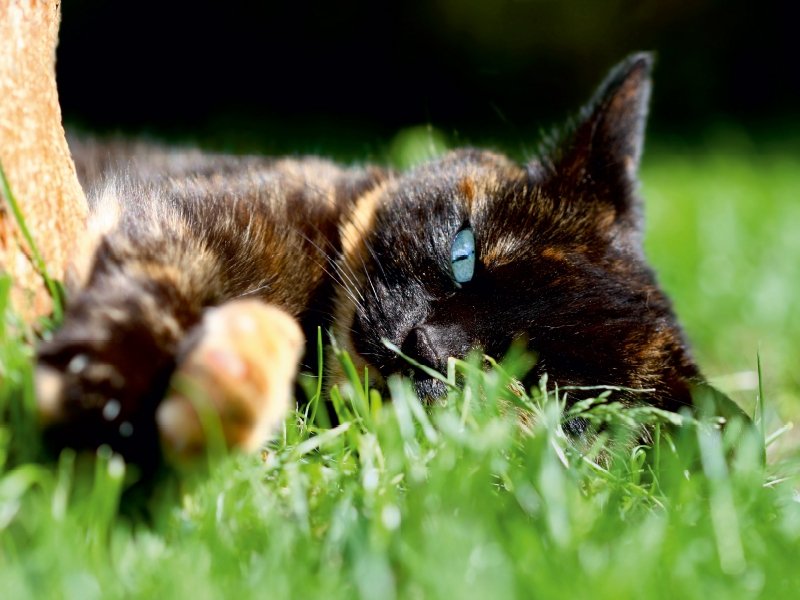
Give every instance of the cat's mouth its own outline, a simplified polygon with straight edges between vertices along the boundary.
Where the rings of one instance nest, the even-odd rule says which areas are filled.
[[[420,400],[427,404],[432,404],[443,398],[447,395],[447,385],[443,382],[428,375],[421,371],[414,370],[411,375],[412,380],[415,393]]]

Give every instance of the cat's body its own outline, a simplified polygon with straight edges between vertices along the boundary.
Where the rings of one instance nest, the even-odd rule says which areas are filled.
[[[47,420],[56,423],[48,435],[58,445],[94,446],[107,442],[130,458],[147,462],[159,448],[154,415],[178,363],[186,364],[204,340],[226,347],[212,348],[221,371],[247,369],[246,384],[257,373],[275,370],[282,387],[273,399],[262,398],[260,405],[228,407],[231,421],[240,421],[243,431],[232,436],[235,443],[252,447],[262,414],[270,405],[282,417],[302,338],[288,316],[312,329],[330,309],[326,304],[328,257],[336,254],[339,220],[363,189],[371,187],[385,176],[379,169],[342,169],[323,159],[275,160],[207,156],[196,152],[168,152],[156,146],[99,145],[75,141],[73,150],[81,179],[89,191],[91,214],[85,236],[79,240],[67,281],[70,302],[63,327],[40,350],[40,404]],[[226,318],[226,313],[256,329],[243,340],[231,340],[227,347],[212,320]],[[275,321],[276,348],[258,327],[263,319]],[[214,400],[231,405],[230,388]],[[204,387],[209,382],[195,370],[189,375]],[[282,311],[264,314],[259,303]],[[270,394],[266,380],[259,385],[262,396]],[[241,389],[244,395],[258,394],[259,390]]]
[[[193,409],[180,389],[161,401],[174,370],[204,388],[221,416],[229,444],[253,447],[283,413],[298,354],[297,319],[307,332],[322,323],[378,388],[389,374],[410,370],[381,340],[387,339],[421,362],[442,371],[448,356],[464,357],[472,347],[500,357],[514,339],[523,339],[540,358],[530,381],[545,372],[560,385],[606,384],[656,390],[638,398],[672,410],[691,402],[691,387],[702,380],[668,302],[645,261],[641,247],[641,207],[636,195],[636,179],[650,86],[651,56],[635,55],[614,69],[567,136],[540,159],[522,167],[497,154],[474,150],[457,151],[405,174],[376,169],[343,169],[316,159],[273,161],[193,155],[156,158],[139,157],[122,170],[80,166],[85,179],[96,180],[89,232],[76,255],[65,324],[40,352],[40,407],[54,427],[56,443],[87,446],[109,443],[129,457],[150,462],[158,453],[158,436],[178,453],[201,443]],[[420,397],[438,397],[444,392],[435,380],[411,370]],[[331,360],[330,385],[343,382]],[[89,153],[77,162],[98,165]],[[575,421],[570,428],[579,436],[584,425]]]

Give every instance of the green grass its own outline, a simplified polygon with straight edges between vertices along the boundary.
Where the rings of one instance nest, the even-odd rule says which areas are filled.
[[[31,462],[36,453],[29,336],[6,306],[8,279],[0,279],[0,531],[0,598],[366,598],[795,598],[800,585],[800,500],[791,432],[774,442],[765,474],[747,451],[726,462],[730,441],[707,423],[669,431],[657,411],[626,412],[606,402],[583,407],[597,418],[611,421],[610,435],[631,419],[652,421],[660,433],[651,447],[611,444],[581,452],[560,435],[560,400],[546,384],[519,397],[507,392],[508,375],[525,371],[525,357],[513,357],[487,373],[464,361],[452,364],[468,381],[464,392],[453,391],[445,405],[425,410],[400,378],[390,382],[392,402],[383,403],[374,390],[360,390],[349,404],[333,399],[341,425],[327,429],[321,405],[289,416],[278,439],[264,456],[228,456],[205,476],[187,473],[179,488],[164,485],[163,494],[151,499],[149,520],[118,516],[117,506],[126,483],[126,466],[104,450],[94,459],[65,451],[56,466]],[[797,347],[800,251],[793,229],[800,215],[791,191],[800,189],[800,159],[709,155],[685,157],[661,153],[645,162],[643,191],[648,201],[648,253],[673,297],[704,368],[752,412],[759,382],[753,374],[760,342],[768,435],[800,413]],[[539,415],[535,426],[519,428],[508,402]]]
[[[800,412],[800,312],[797,308],[800,297],[800,205],[796,191],[800,188],[800,158],[788,155],[716,154],[679,155],[660,152],[644,164],[643,177],[648,222],[646,248],[649,257],[656,266],[662,283],[674,299],[676,308],[705,371],[752,413],[757,393],[757,355],[760,349],[763,364],[768,427],[776,428],[784,421],[795,419]]]

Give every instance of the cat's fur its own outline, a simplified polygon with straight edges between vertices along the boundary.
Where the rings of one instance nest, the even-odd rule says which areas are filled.
[[[536,160],[521,166],[496,153],[463,149],[403,174],[375,168],[343,169],[325,161],[210,157],[197,154],[150,157],[138,155],[124,166],[118,156],[105,166],[84,147],[78,161],[84,180],[93,180],[91,221],[76,257],[64,326],[40,350],[39,402],[57,443],[92,447],[105,442],[135,461],[155,461],[160,438],[172,452],[189,452],[203,445],[195,411],[180,388],[162,400],[175,371],[204,390],[220,414],[229,444],[254,447],[283,414],[297,360],[299,335],[291,317],[310,331],[332,313],[331,333],[378,388],[390,373],[410,373],[421,398],[438,397],[444,392],[439,382],[412,370],[381,342],[386,338],[423,363],[443,371],[448,356],[463,357],[473,346],[500,357],[514,339],[523,339],[539,358],[528,384],[545,372],[560,385],[608,384],[657,391],[637,398],[671,410],[691,403],[691,387],[703,381],[678,324],[642,253],[642,206],[635,190],[650,90],[651,55],[638,53],[615,67],[573,125]],[[467,226],[475,232],[477,261],[473,280],[459,285],[452,276],[450,251],[455,235]],[[344,383],[335,361],[328,361],[330,385]],[[569,427],[579,436],[585,424],[574,420]]]
[[[37,378],[40,411],[49,425],[47,438],[55,445],[93,447],[106,442],[129,458],[147,464],[158,456],[159,434],[180,453],[191,452],[200,430],[186,396],[179,391],[162,400],[178,363],[186,385],[203,388],[219,410],[230,444],[256,448],[273,425],[284,416],[303,341],[297,322],[312,328],[330,308],[325,304],[328,287],[326,256],[337,252],[339,219],[346,216],[354,198],[386,177],[380,169],[342,169],[323,159],[275,160],[205,156],[197,152],[164,154],[162,149],[74,144],[79,172],[90,191],[91,213],[86,234],[79,241],[67,282],[70,300],[62,328],[40,348]]]

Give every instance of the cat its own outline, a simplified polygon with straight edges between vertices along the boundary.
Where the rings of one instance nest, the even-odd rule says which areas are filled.
[[[87,144],[74,150],[79,173],[90,190],[91,215],[85,236],[79,242],[67,282],[70,297],[62,327],[38,349],[37,402],[53,446],[94,447],[106,443],[132,461],[147,464],[160,460],[162,450],[183,457],[203,450],[202,429],[187,388],[198,387],[218,411],[228,445],[256,449],[284,417],[303,350],[303,332],[315,347],[317,326],[323,326],[379,390],[391,373],[408,373],[420,398],[429,401],[445,394],[443,383],[410,366],[383,343],[387,339],[420,363],[444,372],[448,356],[463,357],[475,346],[492,356],[502,356],[514,340],[522,340],[539,359],[524,385],[532,385],[545,373],[560,385],[608,385],[654,390],[635,399],[672,411],[692,404],[692,389],[705,383],[668,299],[659,287],[642,250],[643,217],[637,179],[651,88],[652,55],[639,52],[614,67],[576,119],[533,160],[521,166],[497,152],[460,149],[404,173],[373,166],[343,168],[320,158],[276,159],[209,156],[196,152],[157,154],[121,144],[116,148]],[[326,360],[327,384],[345,386],[344,375],[336,360]],[[565,425],[571,436],[583,436],[588,423],[576,418]]]
[[[285,413],[303,344],[302,321],[310,331],[319,323],[328,289],[326,256],[337,248],[338,222],[354,199],[387,176],[380,168],[344,169],[319,159],[287,160],[210,156],[195,152],[164,152],[162,148],[120,143],[103,145],[72,142],[79,177],[89,190],[90,214],[85,235],[79,239],[65,283],[69,298],[62,327],[40,347],[36,379],[39,412],[46,425],[45,439],[50,446],[94,447],[106,443],[132,461],[147,465],[159,460],[159,437],[178,454],[191,454],[202,441],[201,426],[186,396],[176,391],[162,401],[177,364],[183,377],[203,389],[219,409],[228,443],[255,450]]]

